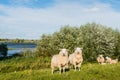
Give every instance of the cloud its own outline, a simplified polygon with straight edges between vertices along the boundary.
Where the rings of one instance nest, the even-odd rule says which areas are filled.
[[[82,5],[81,3],[73,2],[75,3],[69,2],[56,2],[54,6],[50,7],[42,8],[33,8],[22,6],[18,6],[16,7],[12,6],[0,5],[0,12],[1,12],[7,15],[4,15],[4,16],[0,14],[0,33],[2,33],[7,32],[13,34],[8,36],[7,34],[0,37],[1,38],[7,38],[5,37],[12,38],[24,38],[35,39],[39,39],[40,37],[43,33],[48,33],[46,34],[52,33],[56,31],[58,31],[61,26],[62,25],[66,25],[68,24],[74,26],[79,26],[88,22],[95,22],[100,23],[104,25],[110,26],[114,28],[119,28],[120,22],[119,24],[120,18],[120,13],[115,11],[111,8],[109,4],[98,3],[86,5]],[[32,0],[24,0],[26,4],[29,1],[34,1]],[[21,0],[17,0],[19,1]]]
[[[92,7],[94,8],[85,9],[86,12],[98,12],[99,10],[100,9],[96,7]]]

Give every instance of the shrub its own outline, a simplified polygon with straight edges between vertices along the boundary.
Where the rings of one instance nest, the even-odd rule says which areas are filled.
[[[2,43],[1,45],[0,43],[0,56],[6,57],[7,56],[7,52],[8,50],[7,45]]]
[[[68,25],[61,28],[60,31],[56,32],[52,34],[43,34],[41,38],[38,42],[37,45],[38,45],[36,50],[37,55],[50,56],[52,56],[54,54],[58,54],[60,48],[65,48],[69,49],[69,53],[72,53],[76,47],[83,47],[83,52],[84,60],[89,61],[96,61],[96,56],[97,58],[98,54],[102,54],[106,56],[115,57],[120,58],[120,32],[112,29],[108,27],[99,24],[91,23],[93,24],[88,23],[88,24],[80,26],[81,27],[74,27],[68,26]]]

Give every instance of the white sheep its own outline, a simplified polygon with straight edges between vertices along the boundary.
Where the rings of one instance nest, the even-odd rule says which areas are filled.
[[[79,47],[75,49],[74,53],[70,54],[69,59],[70,66],[71,65],[73,65],[75,69],[76,72],[76,70],[77,66],[80,72],[80,68],[83,61],[82,52],[82,48],[79,48]]]
[[[60,73],[61,75],[62,68],[64,73],[65,71],[66,66],[68,66],[68,53],[67,49],[61,49],[59,53],[59,54],[53,56],[51,60],[51,61],[52,75],[54,72],[54,68],[59,68]]]
[[[99,55],[97,58],[98,63],[100,64],[104,64],[105,59],[104,59],[103,55]]]
[[[116,64],[118,61],[118,59],[113,59],[113,61],[110,57],[106,57],[106,63],[112,64]]]
[[[113,59],[115,60],[111,60],[110,64],[116,64],[118,61],[118,59]]]
[[[109,57],[106,57],[106,63],[110,64],[111,60],[113,60]]]

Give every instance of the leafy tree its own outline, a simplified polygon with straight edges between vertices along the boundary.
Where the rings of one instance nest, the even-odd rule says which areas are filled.
[[[100,54],[103,54],[105,56],[115,57],[120,58],[120,32],[112,29],[108,27],[104,26],[100,24],[93,23],[89,23],[85,25],[81,25],[80,27],[72,27],[68,25],[65,26],[60,29],[60,31],[54,33],[50,35],[51,34],[43,34],[43,35],[40,40],[39,40],[37,44],[38,46],[36,50],[38,54],[38,55],[51,56],[54,54],[58,54],[60,48],[65,48],[69,49],[69,53],[72,53],[76,47],[81,47],[83,48],[83,52],[84,60],[89,61],[96,61],[96,57]]]
[[[0,55],[4,57],[8,56],[7,55],[7,51],[8,51],[7,45],[2,43],[1,45],[0,43]]]

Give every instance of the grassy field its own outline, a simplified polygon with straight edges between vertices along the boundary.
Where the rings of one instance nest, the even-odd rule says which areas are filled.
[[[22,59],[18,57],[16,58],[14,58],[6,60],[0,61],[0,80],[120,80],[120,63],[113,65],[105,64],[107,65],[100,65],[96,63],[87,63],[82,65],[80,73],[79,71],[76,71],[76,72],[72,69],[71,69],[65,73],[59,74],[60,73],[56,70],[57,71],[53,74],[51,74],[51,69],[49,68],[50,66],[50,58],[45,58],[41,57],[37,58],[33,58],[31,57]]]

